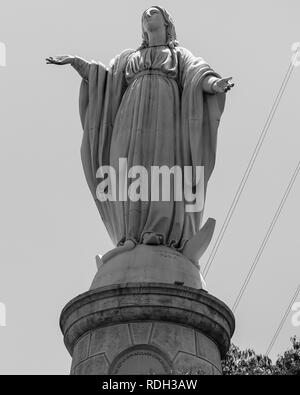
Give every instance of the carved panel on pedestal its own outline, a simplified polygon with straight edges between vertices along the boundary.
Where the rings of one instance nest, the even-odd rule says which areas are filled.
[[[154,347],[150,347],[146,345],[136,347],[132,347],[126,350],[117,357],[113,362],[111,366],[109,374],[121,375],[143,374],[148,375],[159,375],[170,374],[172,371],[172,366],[166,355],[165,355]]]

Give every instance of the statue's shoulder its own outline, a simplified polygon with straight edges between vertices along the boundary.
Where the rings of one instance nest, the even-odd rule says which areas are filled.
[[[178,55],[182,57],[190,57],[194,55],[187,49],[181,46],[176,46],[175,49]]]
[[[126,49],[124,50],[115,57],[115,61],[116,59],[117,61],[123,63],[121,62],[127,61],[131,54],[132,55],[136,50],[134,49]]]
[[[176,47],[179,64],[183,67],[190,68],[191,70],[202,69],[204,70],[208,67],[210,67],[206,60],[199,56],[195,56],[191,51],[183,47]]]
[[[113,58],[110,63],[110,67],[115,69],[115,71],[117,71],[125,67],[126,64],[131,54],[132,54],[136,51],[133,49],[126,49],[124,50]]]
[[[179,56],[183,59],[188,60],[192,60],[197,59],[197,61],[201,61],[201,59],[204,63],[204,59],[203,58],[199,56],[195,56],[191,51],[186,48],[179,46],[178,47],[177,45],[176,50]]]
[[[126,49],[122,51],[118,56],[121,58],[127,57],[129,56],[137,50],[134,49]]]

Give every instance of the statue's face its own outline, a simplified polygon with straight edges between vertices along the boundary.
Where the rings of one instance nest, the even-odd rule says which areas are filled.
[[[160,10],[155,7],[151,7],[144,12],[142,20],[143,22],[143,27],[146,32],[153,32],[162,28],[162,27],[166,27],[166,23],[164,18],[160,11]]]

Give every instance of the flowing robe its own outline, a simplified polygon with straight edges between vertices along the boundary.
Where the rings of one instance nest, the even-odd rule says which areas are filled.
[[[161,244],[182,251],[186,242],[192,238],[201,227],[203,211],[193,212],[186,212],[186,200],[176,201],[172,195],[175,184],[171,182],[170,201],[153,201],[150,187],[147,201],[118,201],[99,201],[96,191],[100,181],[97,172],[100,166],[111,166],[115,169],[118,177],[118,162],[120,158],[127,158],[128,170],[134,166],[144,166],[149,175],[148,186],[151,186],[151,166],[178,166],[182,169],[186,166],[204,166],[204,199],[206,194],[207,184],[215,165],[218,127],[225,103],[225,94],[213,94],[206,85],[209,77],[221,77],[201,58],[195,58],[186,48],[178,47],[174,49],[164,46],[146,48],[138,51],[126,50],[112,60],[108,68],[100,63],[93,62],[89,63],[79,58],[75,58],[74,66],[83,78],[80,91],[80,115],[84,132],[81,150],[82,163],[88,184],[102,219],[113,242],[117,246],[123,245],[125,241],[131,240],[136,244]]]

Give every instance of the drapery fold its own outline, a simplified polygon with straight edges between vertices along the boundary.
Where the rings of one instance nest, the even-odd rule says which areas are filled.
[[[86,179],[102,219],[113,242],[116,246],[125,237],[119,225],[119,214],[115,207],[114,202],[100,202],[97,198],[96,191],[99,180],[96,176],[97,171],[100,166],[110,165],[110,153],[114,123],[125,92],[128,87],[124,72],[127,63],[134,50],[126,50],[116,57],[107,68],[100,63],[92,62],[89,67],[88,78],[82,80],[80,89],[79,102],[80,115],[83,129],[83,136],[81,148],[81,157]],[[202,86],[204,79],[210,75],[220,77],[203,59],[194,57],[189,51],[181,47],[176,47],[173,51],[178,60],[178,82],[180,93],[180,129],[183,136],[182,145],[179,149],[183,160],[180,166],[204,166],[205,188],[206,193],[207,184],[215,165],[218,127],[225,103],[225,94],[211,94],[203,91]],[[198,231],[202,223],[203,212],[199,213],[186,213],[192,222],[190,238]]]

